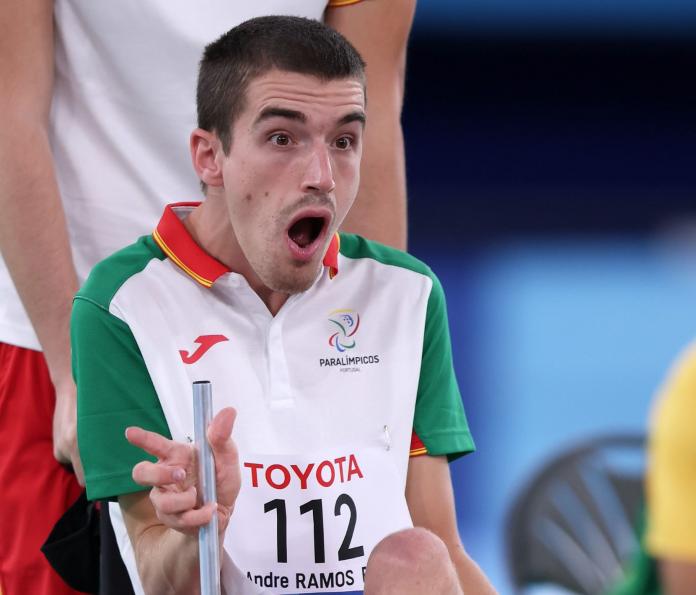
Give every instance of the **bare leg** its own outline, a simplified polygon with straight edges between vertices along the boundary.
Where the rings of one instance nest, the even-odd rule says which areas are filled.
[[[462,595],[456,572],[445,545],[436,535],[422,528],[414,528],[397,532],[386,537],[374,548],[368,561],[365,582],[364,595]]]

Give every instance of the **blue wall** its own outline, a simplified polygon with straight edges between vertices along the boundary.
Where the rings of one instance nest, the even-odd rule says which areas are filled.
[[[624,33],[661,35],[692,34],[696,21],[696,4],[688,0],[475,0],[425,0],[418,3],[418,18],[416,22],[417,29],[447,29],[465,32],[485,32],[570,33]]]
[[[516,490],[534,469],[567,445],[604,431],[646,428],[651,400],[671,361],[696,334],[696,111],[696,84],[692,75],[696,58],[696,2],[504,2],[500,0],[461,2],[421,1],[410,51],[405,112],[411,224],[409,246],[441,276],[448,298],[456,369],[478,452],[453,464],[460,528],[465,544],[503,594],[511,592],[503,564],[503,516]],[[448,18],[452,27],[432,26],[440,18]],[[690,30],[677,32],[679,23],[689,24]]]
[[[447,258],[429,257],[447,290],[455,360],[463,396],[478,447],[477,453],[453,465],[461,532],[467,547],[504,594],[510,591],[503,563],[503,518],[514,494],[533,470],[565,446],[605,432],[644,429],[653,395],[675,355],[696,335],[696,247],[666,244],[661,240],[617,239],[528,239],[507,243],[480,254],[463,275],[460,261],[451,254]]]

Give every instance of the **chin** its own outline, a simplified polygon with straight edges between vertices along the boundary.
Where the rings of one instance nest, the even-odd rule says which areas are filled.
[[[319,270],[291,270],[286,274],[282,276],[278,276],[273,279],[269,279],[270,282],[265,284],[274,291],[290,294],[294,294],[301,293],[311,288],[318,274]]]
[[[286,293],[291,295],[301,293],[310,289],[313,284],[314,278],[310,280],[288,280],[287,282],[278,284],[278,288],[273,290],[280,292]]]

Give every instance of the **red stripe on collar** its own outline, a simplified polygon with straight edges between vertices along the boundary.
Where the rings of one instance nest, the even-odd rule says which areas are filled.
[[[153,233],[154,239],[171,260],[196,281],[202,285],[209,287],[223,274],[230,272],[229,268],[205,252],[193,239],[184,225],[177,212],[189,212],[194,208],[200,205],[200,202],[184,202],[167,205],[156,229]]]
[[[323,265],[328,268],[329,278],[332,279],[338,274],[338,257],[340,249],[340,237],[338,233],[335,233],[330,243],[323,260]]]

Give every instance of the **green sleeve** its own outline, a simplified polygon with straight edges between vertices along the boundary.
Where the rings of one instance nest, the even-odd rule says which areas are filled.
[[[453,367],[451,347],[445,299],[442,287],[436,276],[431,273],[433,283],[427,307],[421,367],[414,418],[414,429],[430,455],[447,455],[450,460],[473,451],[475,447],[467,422]]]
[[[114,498],[119,495],[138,491],[144,489],[132,480],[131,474],[134,464],[146,459],[155,460],[141,450],[129,444],[125,438],[125,428],[135,425],[159,433],[170,438],[170,432],[158,398],[141,353],[129,327],[100,304],[85,297],[77,296],[73,305],[71,328],[73,374],[77,387],[77,409],[78,443],[85,474],[88,499]]]

